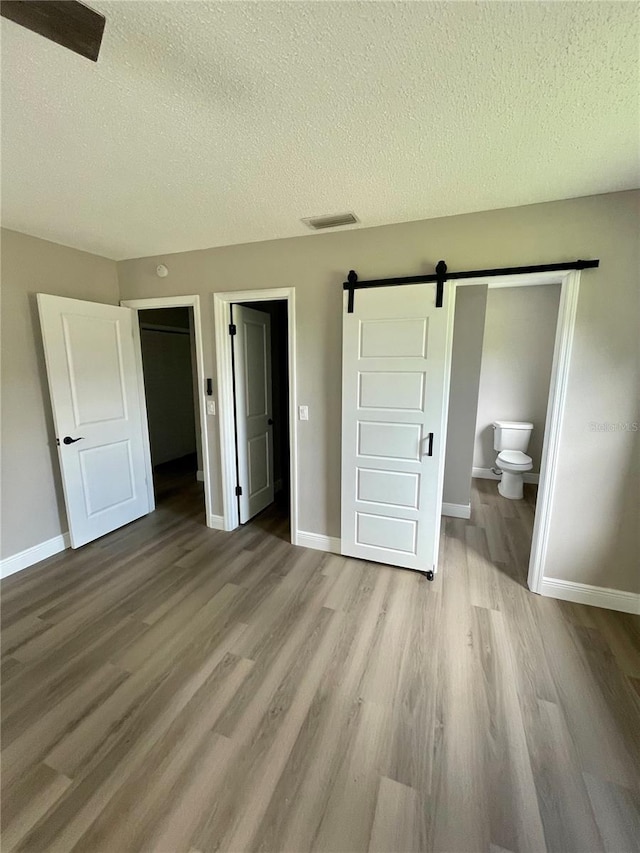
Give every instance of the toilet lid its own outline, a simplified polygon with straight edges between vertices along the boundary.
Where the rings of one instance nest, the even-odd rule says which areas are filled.
[[[498,463],[502,462],[516,466],[529,467],[532,463],[532,458],[520,451],[508,450],[503,450],[498,456]]]

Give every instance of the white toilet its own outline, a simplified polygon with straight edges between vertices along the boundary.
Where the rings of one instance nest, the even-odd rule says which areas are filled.
[[[528,446],[533,427],[533,423],[497,420],[493,423],[494,433],[494,449],[499,451],[496,461],[496,468],[503,472],[498,487],[498,491],[503,497],[514,500],[523,499],[523,474],[532,469],[532,459],[525,452]]]

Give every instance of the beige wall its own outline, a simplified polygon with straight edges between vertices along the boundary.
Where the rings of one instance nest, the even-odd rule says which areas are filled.
[[[530,421],[534,427],[527,452],[532,458],[534,474],[539,472],[558,314],[560,286],[556,285],[488,289],[477,412],[473,466],[479,468],[492,468],[496,462],[493,422],[497,420]]]
[[[215,377],[211,292],[296,286],[298,349],[298,400],[309,407],[309,422],[299,422],[299,523],[302,530],[338,537],[340,528],[340,434],[342,282],[349,268],[355,268],[362,279],[416,273],[445,258],[451,270],[553,262],[584,257],[601,257],[601,269],[584,272],[568,391],[568,412],[563,426],[556,502],[553,509],[548,576],[628,590],[640,590],[638,563],[638,432],[592,432],[589,422],[630,422],[638,419],[639,192],[633,191],[403,224],[220,248],[120,262],[118,266],[122,299],[196,293],[202,297],[206,373]],[[217,420],[209,417],[214,463],[214,513],[221,513]],[[160,260],[168,265],[169,277],[160,280],[154,273]]]
[[[443,496],[443,502],[466,506],[470,505],[470,499],[476,418],[477,409],[488,285],[458,286],[456,295],[455,314],[451,369]]]
[[[3,229],[1,235],[1,327],[2,393],[1,431],[2,445],[1,556],[8,557],[68,531],[64,508],[35,297],[37,292],[107,303],[118,303],[117,265],[110,260]]]

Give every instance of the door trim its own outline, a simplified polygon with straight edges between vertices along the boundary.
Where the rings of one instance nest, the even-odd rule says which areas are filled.
[[[207,527],[220,529],[220,517],[212,515],[212,500],[210,454],[207,424],[206,401],[207,403],[204,363],[200,299],[198,295],[186,295],[127,300],[121,300],[120,305],[136,311],[159,308],[189,307],[193,309],[193,327],[194,331],[200,417],[200,426],[206,519]],[[155,507],[155,500],[146,404],[139,323],[134,322],[134,338],[136,353],[136,366],[138,382],[139,401],[144,427],[144,436],[147,458],[147,482],[151,512]]]
[[[537,499],[527,583],[530,591],[545,595],[545,567],[547,558],[553,506],[555,497],[561,433],[565,412],[569,373],[574,334],[581,277],[581,270],[571,270],[564,272],[530,273],[504,277],[481,277],[454,282],[456,287],[481,284],[487,284],[489,288],[557,284],[561,288],[544,433]]]
[[[234,445],[235,441],[232,370],[230,338],[228,331],[230,305],[236,303],[275,301],[286,301],[288,312],[288,362],[290,441],[290,523],[292,544],[298,544],[298,527],[297,484],[298,480],[297,427],[296,342],[295,287],[228,292],[217,292],[213,294],[214,315],[214,331],[216,352],[221,464],[221,475],[223,506],[224,529],[228,531],[236,529],[239,525],[237,502],[235,494],[236,470]]]

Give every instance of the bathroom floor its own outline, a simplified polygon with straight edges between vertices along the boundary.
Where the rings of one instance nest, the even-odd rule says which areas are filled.
[[[501,496],[497,489],[498,481],[474,478],[472,482],[471,499],[471,518],[468,524],[484,529],[491,561],[513,578],[526,585],[538,485],[524,484],[524,498],[520,500],[510,500]]]

